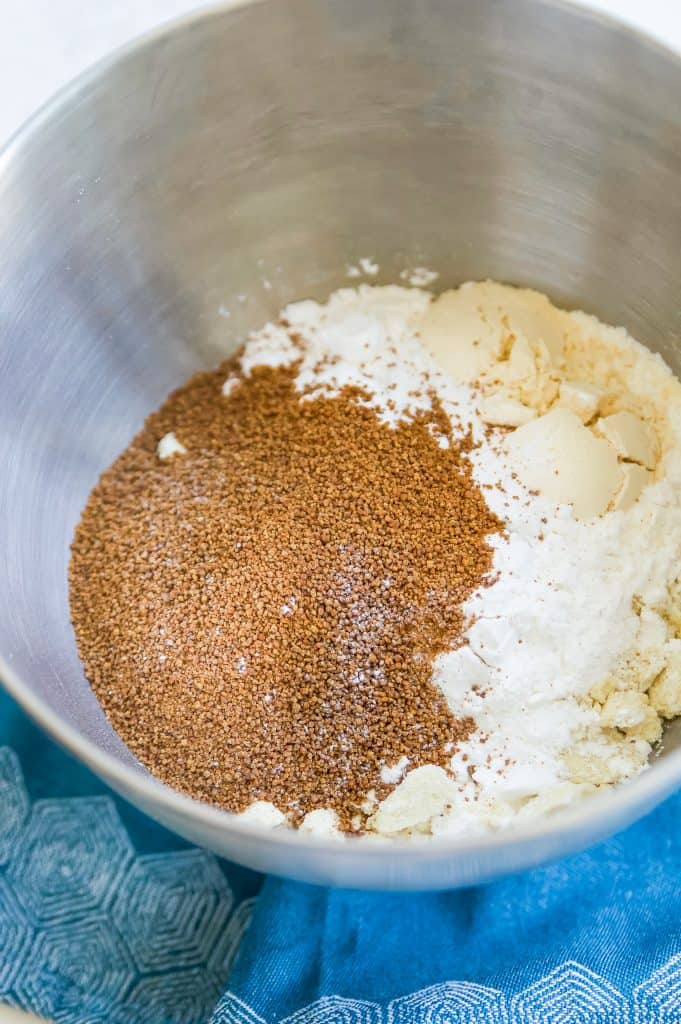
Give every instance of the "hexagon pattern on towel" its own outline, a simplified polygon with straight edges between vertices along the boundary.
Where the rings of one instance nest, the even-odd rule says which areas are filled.
[[[419,992],[394,1000],[390,1005],[390,1024],[410,1024],[414,1021],[426,1021],[430,1024],[465,1024],[469,1021],[483,1020],[492,1024],[505,1024],[506,1020],[504,997],[500,991],[472,983],[448,982],[443,984],[431,986]]]
[[[136,853],[110,797],[48,799],[30,803],[17,756],[8,747],[0,748],[0,1001],[37,1012],[60,1024],[681,1024],[681,953],[676,953],[626,996],[609,980],[576,962],[565,962],[515,994],[465,981],[447,981],[400,997],[385,1005],[336,994],[321,998],[283,1020],[265,1020],[234,993],[223,993],[239,945],[252,915],[254,899],[245,899],[237,907],[227,878],[213,855],[197,849],[144,856]]]
[[[335,996],[320,999],[277,1024],[681,1024],[681,953],[674,956],[633,991],[631,998],[627,998],[604,977],[575,962],[568,961],[523,990],[509,997],[501,991],[470,982],[448,982],[432,986],[396,999],[384,1006],[375,1003]],[[269,1024],[246,1003],[229,991],[222,997],[209,1024]]]
[[[34,936],[34,932],[6,881],[0,875],[0,994],[10,991],[15,977],[23,964]]]
[[[0,753],[0,866],[7,862],[29,811],[29,801],[18,758],[12,749],[2,746]]]
[[[627,1001],[618,990],[599,975],[574,962],[569,962],[562,965],[511,999],[512,1015],[521,1024],[561,1024],[572,1019],[590,1024],[629,1024],[629,1015]]]
[[[128,1020],[145,1024],[194,1024],[207,1021],[221,994],[220,987],[204,968],[194,967],[184,970],[176,970],[170,973],[148,975],[140,978],[130,993],[125,1004],[129,1014]]]
[[[635,1009],[635,1024],[677,1024],[681,1019],[681,954],[676,954],[634,990]]]
[[[113,908],[112,915],[120,933],[131,951],[140,972],[196,966],[207,962],[228,922],[233,903],[233,897],[224,875],[213,856],[201,850],[195,849],[181,852],[142,857],[136,859],[122,881]]]
[[[108,907],[126,866],[133,856],[132,846],[109,797],[90,798],[55,799],[36,801],[25,827],[16,840],[15,851],[7,870],[8,879],[14,885],[29,913],[37,924],[62,921],[65,917],[83,916]]]
[[[379,1004],[372,1002],[334,996],[322,998],[286,1018],[282,1024],[382,1024],[382,1011]]]
[[[253,910],[252,897],[235,907],[234,895],[216,857],[198,849],[143,856],[135,851],[112,798],[107,796],[36,800],[31,807],[17,755],[7,746],[0,748],[0,1001],[45,1016],[59,1024],[205,1024],[224,990],[232,962]]]
[[[79,1013],[85,1005],[89,1011],[104,1012],[108,1006],[118,1004],[129,987],[132,971],[132,962],[129,954],[107,917],[101,916],[57,925],[37,934],[26,960],[26,967],[14,982],[14,990],[20,1004],[35,1010],[38,1014],[50,1018],[65,1017]]]

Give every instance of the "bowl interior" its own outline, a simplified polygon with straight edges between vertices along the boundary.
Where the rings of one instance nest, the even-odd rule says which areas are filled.
[[[627,328],[681,371],[681,319],[678,296],[681,273],[681,67],[674,57],[623,28],[563,6],[523,0],[507,6],[492,0],[424,0],[418,5],[381,0],[280,0],[209,14],[169,28],[84,77],[34,119],[0,157],[0,517],[0,651],[12,689],[22,700],[41,699],[41,715],[50,727],[72,726],[68,741],[93,762],[89,741],[114,759],[96,767],[135,800],[133,773],[144,774],[108,724],[82,673],[69,623],[66,569],[72,531],[91,486],[169,391],[196,369],[217,363],[253,328],[294,298],[323,296],[347,282],[345,266],[366,255],[380,263],[379,283],[396,281],[401,270],[424,265],[439,271],[438,288],[485,276],[533,286]],[[239,859],[224,818],[214,834],[197,833],[196,812],[188,803],[171,824]],[[676,755],[673,729],[660,762]],[[149,788],[145,808],[164,816]],[[352,883],[370,882],[359,870]]]

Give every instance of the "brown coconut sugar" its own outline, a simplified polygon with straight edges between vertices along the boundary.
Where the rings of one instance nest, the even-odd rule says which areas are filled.
[[[446,765],[456,744],[471,732],[472,721],[455,719],[431,679],[433,657],[460,641],[464,625],[461,604],[487,578],[493,559],[487,536],[502,528],[472,479],[467,441],[440,448],[432,430],[449,432],[449,421],[434,397],[431,411],[393,428],[381,423],[356,389],[346,388],[337,397],[302,400],[294,385],[296,368],[259,368],[223,395],[225,376],[239,377],[239,363],[233,359],[214,372],[198,374],[167,400],[93,490],[74,538],[70,570],[72,620],[86,673],[112,724],[140,761],[162,780],[192,796],[238,812],[256,801],[270,801],[296,825],[309,810],[333,808],[345,830],[364,827],[369,792],[381,799],[392,787],[381,782],[381,769],[407,757],[411,769],[427,763]],[[157,444],[170,431],[187,450],[166,461],[158,459]]]

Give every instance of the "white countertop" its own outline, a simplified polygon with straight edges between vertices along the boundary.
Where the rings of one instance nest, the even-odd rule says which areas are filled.
[[[54,92],[79,72],[113,49],[165,21],[210,4],[209,0],[119,0],[112,4],[99,0],[0,0],[0,22],[3,27],[0,37],[0,144],[41,104]],[[590,6],[619,17],[681,52],[681,5],[675,0],[592,0]],[[24,1024],[35,1019],[0,1005],[0,1024]]]

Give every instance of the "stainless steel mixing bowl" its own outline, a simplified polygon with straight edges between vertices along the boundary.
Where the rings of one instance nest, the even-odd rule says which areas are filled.
[[[193,841],[255,868],[313,881],[362,887],[431,888],[469,884],[576,850],[630,823],[681,784],[679,730],[669,729],[662,755],[642,777],[557,819],[512,833],[466,842],[368,844],[321,842],[292,833],[263,833],[159,785],[143,770],[113,733],[84,679],[69,623],[66,571],[71,534],[91,485],[165,395],[195,369],[217,363],[248,329],[265,321],[290,299],[324,295],[345,282],[344,266],[368,255],[381,263],[380,282],[394,281],[403,268],[424,265],[440,270],[440,286],[484,276],[532,285],[626,327],[681,370],[681,65],[674,56],[623,27],[567,6],[535,0],[275,0],[229,11],[219,9],[176,24],[107,61],[68,88],[21,131],[0,157],[0,653],[0,674],[11,693],[43,727],[131,802]]]

